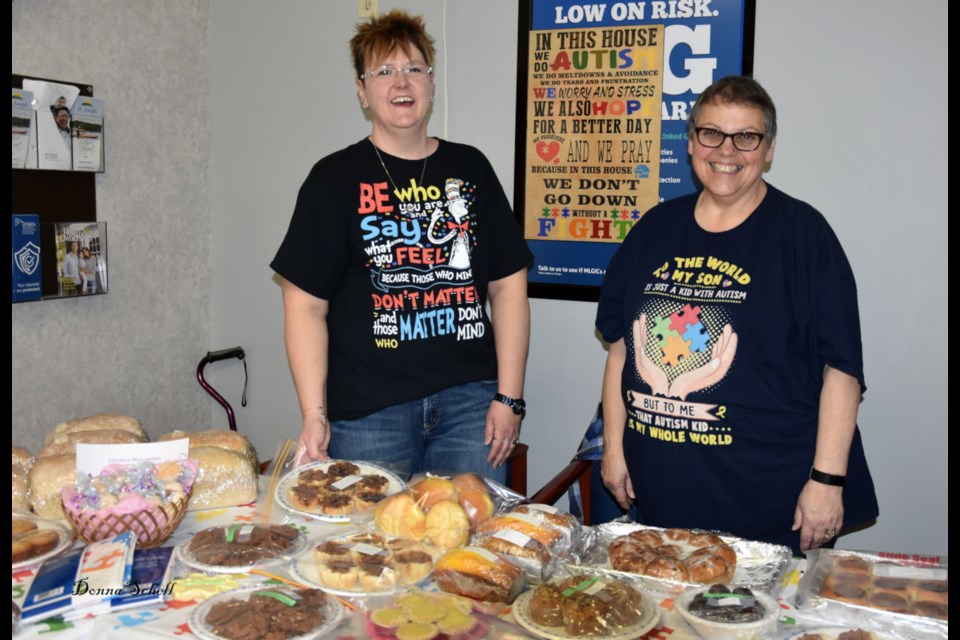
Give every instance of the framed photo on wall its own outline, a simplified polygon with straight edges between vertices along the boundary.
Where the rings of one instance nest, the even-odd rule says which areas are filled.
[[[609,259],[637,220],[656,203],[697,190],[687,156],[687,114],[702,90],[724,75],[752,74],[755,0],[681,0],[587,3],[568,0],[521,0],[518,42],[517,111],[514,206],[536,263],[527,278],[531,297],[596,301]]]

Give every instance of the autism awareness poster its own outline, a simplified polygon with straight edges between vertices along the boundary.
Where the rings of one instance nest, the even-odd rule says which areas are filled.
[[[659,202],[697,190],[687,156],[687,115],[701,91],[724,75],[752,73],[754,0],[681,0],[587,3],[564,0],[522,0],[519,42],[518,122],[525,134],[518,137],[514,205],[536,262],[528,277],[531,297],[596,301],[609,260],[636,221]]]

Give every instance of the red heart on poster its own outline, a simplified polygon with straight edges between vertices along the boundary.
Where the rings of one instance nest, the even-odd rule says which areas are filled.
[[[560,148],[559,142],[555,141],[546,142],[544,141],[536,144],[536,153],[546,162],[548,162],[558,155]]]

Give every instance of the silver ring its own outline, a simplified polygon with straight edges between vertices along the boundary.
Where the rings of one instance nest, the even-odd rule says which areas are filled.
[[[520,442],[520,440],[519,439],[515,439],[511,442],[511,446],[517,446]]]
[[[836,536],[837,531],[834,529],[827,529],[824,533],[825,539],[831,539]]]

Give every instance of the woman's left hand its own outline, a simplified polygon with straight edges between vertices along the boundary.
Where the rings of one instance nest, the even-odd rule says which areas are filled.
[[[819,547],[833,538],[840,532],[843,524],[843,504],[841,487],[827,485],[809,480],[804,487],[798,499],[792,531],[800,530],[800,547],[803,552]]]
[[[487,461],[495,468],[499,466],[505,462],[515,446],[514,441],[518,440],[519,436],[521,417],[515,414],[511,408],[500,402],[493,401],[488,411],[486,422],[484,444],[491,446]]]

